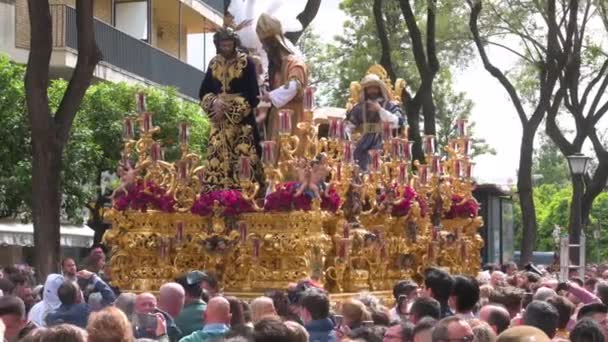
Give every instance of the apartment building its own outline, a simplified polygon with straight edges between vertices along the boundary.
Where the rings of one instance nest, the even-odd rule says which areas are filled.
[[[205,36],[221,26],[223,21],[224,0],[96,0],[94,9],[96,41],[103,54],[103,60],[99,64],[94,73],[95,80],[103,80],[115,82],[139,83],[149,85],[173,86],[184,96],[194,99],[198,98],[198,89],[205,73],[193,65],[191,49],[197,48],[196,55],[206,61],[208,55],[212,55],[216,52],[205,44]],[[75,0],[50,0],[52,19],[53,52],[51,59],[51,78],[69,78],[77,62],[77,38]],[[26,63],[29,51],[30,32],[27,0],[0,0],[0,53],[8,54],[16,63]],[[196,44],[201,46],[192,47],[188,45]]]

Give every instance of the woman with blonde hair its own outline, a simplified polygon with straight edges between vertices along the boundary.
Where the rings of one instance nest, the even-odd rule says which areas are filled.
[[[341,311],[343,318],[342,324],[339,328],[339,335],[342,335],[342,337],[348,336],[349,332],[366,324],[373,324],[372,318],[370,313],[365,305],[360,301],[356,299],[348,299],[342,303],[341,307]]]
[[[132,342],[135,340],[133,334],[133,329],[125,314],[120,309],[113,307],[109,307],[97,312],[92,313],[89,319],[87,327],[88,337],[88,342]]]
[[[309,334],[304,326],[296,322],[290,321],[285,321],[285,325],[292,331],[294,337],[293,342],[308,342],[309,340]]]

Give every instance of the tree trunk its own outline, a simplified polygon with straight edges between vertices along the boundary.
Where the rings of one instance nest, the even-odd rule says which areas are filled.
[[[520,149],[520,156],[517,187],[522,215],[522,237],[520,263],[522,265],[531,262],[536,243],[537,228],[536,213],[533,198],[532,177],[533,151],[534,137],[537,129],[526,127],[523,132]]]
[[[49,66],[52,50],[52,22],[48,0],[28,0],[31,38],[29,55],[25,78],[26,97],[29,122],[31,127],[32,155],[32,207],[34,230],[34,239],[36,252],[35,263],[38,280],[43,282],[48,274],[58,270],[60,255],[61,175],[63,146],[67,143],[73,121],[87,88],[90,84],[95,66],[102,56],[96,46],[93,25],[93,0],[76,0],[76,23],[78,34],[78,58],[75,70],[56,112],[53,116],[50,111],[47,89],[49,82]]]
[[[32,205],[34,232],[34,245],[38,247],[35,252],[35,268],[38,274],[42,276],[58,271],[60,259],[60,213],[61,202],[60,179],[62,151],[55,137],[37,137],[32,134]]]

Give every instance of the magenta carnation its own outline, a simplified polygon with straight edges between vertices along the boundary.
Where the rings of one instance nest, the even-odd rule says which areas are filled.
[[[472,218],[478,216],[479,204],[473,199],[469,199],[465,201],[463,197],[459,195],[453,195],[451,199],[452,203],[449,211],[445,215],[446,219],[461,218]]]
[[[114,200],[114,208],[119,211],[124,211],[129,209],[144,212],[150,209],[165,212],[174,212],[176,201],[163,187],[159,186],[153,182],[149,181],[138,180],[137,183],[127,186],[126,191],[119,194]]]
[[[278,185],[275,191],[266,196],[265,201],[264,210],[270,212],[286,212],[294,210],[299,210],[308,211],[312,209],[312,198],[305,194],[295,196],[299,186],[299,182],[292,182],[283,183]],[[323,210],[335,212],[340,208],[340,198],[335,189],[330,189],[327,196],[322,196],[321,209]]]
[[[227,190],[217,190],[201,194],[194,203],[191,209],[191,213],[203,216],[209,216],[213,214],[213,206],[216,200],[223,209],[222,216],[234,216],[253,211],[253,205],[243,197],[241,191],[229,189]]]

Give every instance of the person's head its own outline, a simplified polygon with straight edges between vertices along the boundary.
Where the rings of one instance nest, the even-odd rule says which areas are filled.
[[[373,321],[374,325],[383,326],[389,326],[391,322],[389,311],[385,306],[379,305],[380,306],[375,306],[368,309],[372,321]]]
[[[582,320],[578,321],[570,333],[569,338],[571,342],[604,342],[606,338],[604,334],[603,330],[600,325],[593,320],[589,318],[583,318]]]
[[[294,313],[290,306],[289,300],[286,292],[282,291],[271,291],[265,295],[273,300],[273,304],[275,308],[278,315],[284,320],[290,320],[297,319],[297,314]]]
[[[294,338],[294,334],[290,328],[277,318],[265,318],[254,324],[253,338],[254,342],[292,342]]]
[[[184,305],[185,297],[185,291],[183,287],[179,283],[170,282],[162,285],[159,290],[158,308],[166,312],[172,317],[178,316],[182,309]]]
[[[436,320],[440,319],[441,315],[441,308],[439,302],[433,298],[427,297],[420,297],[415,299],[410,308],[410,319],[412,323],[416,324],[422,319],[426,317],[432,318]]]
[[[487,323],[480,321],[476,324],[472,324],[472,320],[468,322],[472,329],[473,333],[475,337],[475,342],[494,342],[497,336],[496,332]]]
[[[445,318],[438,322],[432,334],[432,342],[449,342],[458,341],[469,342],[473,341],[474,337],[473,331],[469,325],[466,321],[455,316]]]
[[[497,287],[504,286],[506,283],[506,276],[503,272],[499,271],[493,271],[491,274],[491,280],[490,282],[493,287]]]
[[[73,325],[67,324],[59,324],[61,325],[54,326],[47,329],[42,333],[43,336],[42,341],[65,342],[87,342],[87,333],[85,330]]]
[[[62,305],[66,305],[66,306],[75,304],[77,302],[79,289],[73,281],[67,280],[58,288],[58,296],[60,301]]]
[[[578,312],[577,317],[577,321],[587,318],[594,320],[602,329],[605,335],[608,336],[608,307],[602,303],[593,303],[591,304],[587,304],[581,307]]]
[[[202,298],[203,292],[201,285],[202,278],[189,276],[189,274],[193,274],[199,271],[194,271],[190,273],[182,275],[176,279],[176,283],[181,285],[185,292],[185,302],[187,303],[195,300],[199,300]]]
[[[70,277],[72,278],[76,277],[77,269],[76,263],[75,263],[74,259],[70,258],[64,258],[61,263],[62,272],[64,276]]]
[[[94,249],[89,256],[87,263],[87,269],[95,273],[98,273],[103,270],[106,264],[106,258],[105,254],[100,248],[98,249]]]
[[[232,327],[244,325],[246,323],[245,320],[243,306],[243,302],[237,298],[233,296],[223,296],[229,302],[230,308],[231,317],[230,326]]]
[[[215,275],[207,272],[205,277],[202,280],[200,285],[205,292],[211,297],[217,296],[220,292],[219,284],[218,280]]]
[[[382,342],[387,330],[386,327],[375,326],[371,325],[362,326],[357,328],[350,331],[347,336],[350,341],[355,341],[378,342]]]
[[[526,308],[523,320],[523,324],[536,327],[543,331],[549,338],[553,338],[556,332],[559,316],[557,309],[552,305],[544,301],[533,300]]]
[[[375,85],[372,85],[365,88],[365,95],[366,99],[369,99],[374,100],[379,98],[382,97],[382,92],[379,86]]]
[[[524,291],[518,288],[514,287],[501,287],[503,288],[498,288],[491,292],[489,299],[490,303],[494,303],[503,305],[508,311],[511,318],[514,318],[521,310],[522,300],[524,295]]]
[[[15,289],[15,284],[7,278],[0,278],[0,292],[1,290],[4,295],[11,295]]]
[[[438,301],[443,304],[447,304],[447,302],[451,293],[453,282],[453,278],[445,271],[435,268],[427,268],[424,273],[424,281],[423,294],[428,297],[433,297]]]
[[[608,305],[608,283],[607,283],[603,281],[602,282],[598,282],[596,286],[596,295],[601,299],[602,303]]]
[[[399,324],[394,325],[388,328],[384,336],[383,342],[400,342],[404,341],[409,342],[413,341],[414,337],[414,326],[411,322],[402,320]]]
[[[597,278],[593,277],[592,277],[584,281],[584,288],[588,291],[594,293],[596,289],[596,286],[598,283],[599,282]]]
[[[136,294],[132,293],[121,293],[117,298],[114,304],[114,306],[121,310],[128,318],[132,317],[135,311]]]
[[[257,23],[256,30],[258,37],[261,42],[264,49],[268,53],[269,60],[280,58],[282,54],[289,54],[290,52],[286,45],[285,39],[283,35],[281,22],[276,18],[267,14],[262,14],[259,18]]]
[[[523,325],[512,327],[500,334],[496,340],[498,342],[550,342],[551,340],[543,331],[535,327]]]
[[[153,294],[149,293],[142,293],[137,295],[135,301],[135,314],[153,314],[157,307],[157,299]]]
[[[431,341],[432,335],[433,330],[437,323],[437,320],[429,317],[425,317],[418,322],[414,327],[413,332],[413,342],[426,342]]]
[[[510,262],[505,265],[505,269],[504,271],[508,276],[512,276],[514,274],[518,271],[518,267],[516,263],[514,262]]]
[[[230,304],[226,298],[218,296],[219,297],[214,297],[209,300],[207,308],[205,312],[205,324],[221,324],[230,325],[231,319]]]
[[[252,318],[252,321],[254,324],[264,318],[269,316],[274,317],[278,315],[275,309],[273,300],[268,297],[258,297],[252,301],[250,305]]]
[[[293,321],[285,321],[284,324],[291,330],[293,339],[291,340],[294,342],[308,342],[310,337],[308,332],[305,327],[300,324]]]
[[[108,307],[99,311],[91,313],[87,324],[88,342],[134,342],[133,329],[125,314],[120,310],[114,307]]]
[[[559,316],[558,321],[558,326],[557,324],[558,329],[566,329],[567,326],[573,313],[575,308],[574,304],[569,301],[566,297],[560,296],[554,296],[546,300],[548,303],[554,306],[557,310]]]
[[[418,285],[414,282],[410,280],[403,280],[396,283],[393,288],[393,296],[395,301],[398,301],[400,296],[404,295],[410,299],[417,297]]]
[[[553,289],[546,287],[540,287],[534,294],[532,299],[535,300],[545,301],[550,298],[557,295],[557,294]]]
[[[10,341],[15,339],[27,323],[25,306],[22,300],[17,296],[6,296],[0,297],[0,319],[4,323],[5,329],[5,338]]]
[[[461,275],[453,277],[453,284],[450,299],[450,306],[458,313],[467,313],[472,311],[479,300],[480,294],[479,287],[475,279]]]
[[[364,321],[371,321],[371,315],[368,310],[366,306],[360,301],[355,299],[348,299],[342,303],[342,312],[344,324],[348,326],[352,329],[356,328],[362,325]]]
[[[219,54],[226,58],[233,58],[236,54],[237,48],[239,45],[239,38],[235,30],[231,28],[225,27],[221,28],[214,34],[213,39],[218,55]]]
[[[327,294],[320,289],[310,288],[302,293],[300,299],[300,315],[304,324],[310,323],[310,321],[328,318],[330,310],[330,303]]]
[[[502,306],[494,304],[484,305],[480,310],[479,315],[480,319],[488,324],[497,334],[501,333],[509,327],[510,323],[510,316],[508,311]]]

